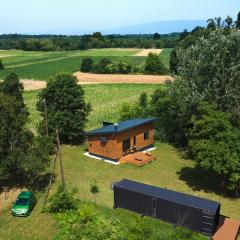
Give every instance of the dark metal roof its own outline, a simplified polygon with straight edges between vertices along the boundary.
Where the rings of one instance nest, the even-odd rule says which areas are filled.
[[[132,191],[137,192],[151,196],[157,198],[163,199],[168,201],[177,203],[199,209],[208,211],[213,213],[217,213],[219,206],[220,208],[220,203],[214,201],[201,198],[186,194],[164,189],[149,185],[125,179],[113,185],[116,186],[114,187],[125,189]]]
[[[100,135],[109,134],[118,133],[134,128],[153,121],[157,120],[157,118],[146,118],[144,119],[138,119],[128,120],[121,122],[119,122],[117,127],[113,124],[108,125],[101,128],[97,129],[87,132],[87,135]]]

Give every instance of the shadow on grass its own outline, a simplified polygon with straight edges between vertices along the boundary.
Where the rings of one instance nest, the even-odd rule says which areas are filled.
[[[4,189],[7,189],[7,191],[11,190],[13,188],[24,188],[28,189],[32,191],[45,191],[47,186],[48,186],[51,175],[51,173],[47,173],[43,175],[37,177],[34,182],[28,183],[30,182],[25,179],[20,177],[16,180],[17,179],[10,179],[2,180],[0,183],[0,193],[4,191]],[[54,184],[55,177],[54,175],[53,182]]]
[[[179,179],[183,181],[194,191],[198,191],[202,190],[206,193],[210,193],[213,192],[224,197],[234,197],[233,193],[232,193],[226,189],[219,177],[220,176],[217,176],[212,173],[207,172],[203,169],[199,167],[195,166],[196,167],[185,167],[181,169],[178,173],[179,177]]]

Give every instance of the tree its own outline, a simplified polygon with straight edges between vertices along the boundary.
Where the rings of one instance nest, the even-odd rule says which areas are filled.
[[[84,134],[84,129],[87,117],[91,109],[89,104],[86,104],[84,98],[84,91],[81,86],[77,85],[77,79],[69,74],[61,74],[56,77],[53,81],[48,82],[47,88],[42,90],[42,91],[39,95],[39,99],[37,104],[37,108],[41,113],[42,116],[44,116],[44,107],[43,100],[45,100],[47,105],[48,111],[48,121],[49,131],[50,135],[54,135],[57,128],[60,134],[61,142],[66,143],[83,143],[85,139]],[[40,133],[44,128],[44,119],[40,125]]]
[[[90,185],[90,192],[93,194],[94,198],[94,202],[96,205],[96,194],[99,193],[99,188],[96,181],[94,181],[94,183]]]
[[[26,113],[23,108],[23,103],[14,97],[5,95],[0,92],[0,107],[1,111],[0,118],[0,178],[8,182],[12,182],[16,184],[23,183],[26,181],[30,184],[34,183],[40,173],[44,171],[49,162],[49,149],[47,143],[44,138],[34,138],[33,134],[28,130],[26,128],[26,123],[28,119],[28,115]]]
[[[139,104],[140,106],[145,108],[145,106],[146,108],[148,103],[147,100],[147,96],[146,92],[143,92],[140,96],[139,100]]]
[[[0,84],[0,91],[5,94],[11,96],[15,97],[17,100],[18,101],[22,103],[23,107],[25,107],[23,97],[23,92],[24,88],[22,82],[21,84],[17,74],[13,73],[10,73],[3,82],[3,83]]]
[[[167,72],[167,70],[161,61],[159,56],[158,55],[153,53],[149,53],[149,54],[146,61],[145,69],[145,73],[150,74],[166,74]]]
[[[100,39],[104,39],[104,38],[101,33],[102,32],[96,32],[92,34],[92,38],[96,38],[102,40]]]
[[[50,213],[60,213],[65,212],[71,210],[75,210],[77,209],[76,200],[75,201],[73,194],[75,193],[69,193],[63,186],[59,186],[56,193],[54,195],[53,194],[49,200],[49,205],[47,209]]]
[[[102,58],[99,63],[95,64],[93,67],[93,71],[94,73],[103,74],[107,73],[108,69],[107,67],[109,67],[107,66],[113,63],[107,58]]]
[[[208,37],[198,39],[193,46],[186,49],[180,49],[177,53],[177,57],[179,62],[178,67],[178,78],[174,85],[179,94],[179,101],[188,105],[188,109],[195,105],[202,100],[216,103],[219,110],[231,112],[238,118],[240,115],[240,80],[239,82],[240,68],[239,64],[240,58],[240,31],[232,31],[227,35],[223,29],[218,29],[210,33]],[[181,93],[179,90],[181,87]]]
[[[232,126],[231,119],[231,115],[217,110],[215,106],[204,103],[198,106],[196,115],[192,117],[191,122],[192,127],[189,130],[189,151],[194,159],[197,161],[197,164],[208,172],[214,173],[221,183],[230,190],[236,193],[236,195],[240,193],[240,130]]]
[[[0,70],[4,70],[4,66],[1,59],[0,60]]]
[[[233,19],[229,16],[228,15],[226,19],[225,19],[223,24],[226,29],[229,29],[233,27]]]
[[[93,64],[93,60],[90,58],[84,58],[81,64],[81,71],[87,73],[87,72],[91,72],[92,70]]]
[[[124,61],[120,61],[118,64],[119,73],[122,74],[129,74],[131,72],[132,68],[132,67],[129,63]]]
[[[187,29],[183,29],[185,30],[180,34],[180,40],[182,40],[187,37],[189,33],[188,33]]]
[[[154,33],[153,38],[153,40],[157,40],[161,39],[161,35],[158,33]]]
[[[236,28],[240,30],[240,12],[239,12],[237,17],[236,24]]]

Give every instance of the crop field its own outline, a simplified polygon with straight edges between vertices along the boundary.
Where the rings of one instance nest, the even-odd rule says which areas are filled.
[[[119,62],[117,61],[123,60],[131,63],[133,67],[137,67],[142,68],[144,65],[146,57],[140,56],[135,56],[142,49],[99,49],[97,50],[69,51],[70,52],[29,52],[17,50],[1,51],[0,54],[0,59],[2,59],[5,69],[0,71],[0,79],[4,79],[10,72],[16,72],[22,80],[23,79],[48,80],[53,77],[62,72],[73,73],[79,71],[81,63],[83,58],[88,57],[92,57],[93,61],[97,62],[103,57],[107,57],[114,62]],[[169,67],[168,59],[171,49],[165,49],[161,52],[160,56],[162,60],[166,67]]]
[[[85,129],[89,129],[101,126],[103,121],[117,121],[119,116],[119,111],[120,107],[123,102],[128,102],[132,103],[137,101],[140,95],[143,91],[151,95],[155,89],[159,88],[159,85],[141,84],[104,84],[98,85],[84,85],[82,86],[85,91],[85,96],[86,102],[91,103],[92,107],[92,112],[90,113],[89,120]],[[31,114],[29,124],[30,128],[36,133],[36,127],[40,120],[39,114],[36,109],[37,96],[40,91],[31,91],[27,92],[24,92],[24,99]]]

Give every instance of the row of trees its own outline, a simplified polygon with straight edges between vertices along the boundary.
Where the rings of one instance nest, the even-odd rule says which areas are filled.
[[[176,81],[167,83],[163,88],[156,90],[148,102],[146,94],[142,95],[138,103],[133,106],[126,104],[122,105],[121,113],[122,119],[134,116],[159,116],[159,121],[157,127],[159,137],[178,146],[186,148],[189,155],[196,160],[197,167],[201,169],[213,177],[216,182],[216,187],[220,186],[233,192],[237,195],[240,193],[240,98],[239,94],[240,90],[240,68],[239,64],[240,60],[240,31],[233,28],[226,33],[226,29],[218,28],[203,37],[196,38],[188,48],[183,47],[179,47],[176,56],[178,60]]]
[[[100,32],[96,32],[91,35],[77,36],[62,36],[48,35],[38,36],[16,35],[0,35],[0,49],[19,49],[29,51],[52,51],[54,50],[59,51],[80,50],[96,48],[170,48],[175,47],[179,40],[179,34],[169,34],[161,35],[157,33],[153,35],[128,35],[124,36],[118,35],[111,35],[103,36]]]
[[[143,69],[141,69],[137,67],[133,68],[131,64],[127,62],[123,61],[117,62],[112,62],[110,59],[106,58],[102,58],[99,62],[95,63],[93,61],[91,58],[84,58],[81,64],[80,70],[83,72],[87,73],[88,72],[92,73],[105,74],[128,74],[132,72],[135,73],[140,73],[159,75],[168,73],[168,70],[164,65],[161,60],[159,55],[150,52],[146,60],[146,63]]]
[[[87,73],[88,72],[102,74],[113,74],[117,73],[122,74],[128,74],[132,71],[132,67],[130,63],[123,61],[121,61],[117,63],[113,63],[110,59],[106,58],[102,58],[99,62],[94,64],[93,60],[90,58],[84,58],[81,64],[80,70],[83,72]]]

